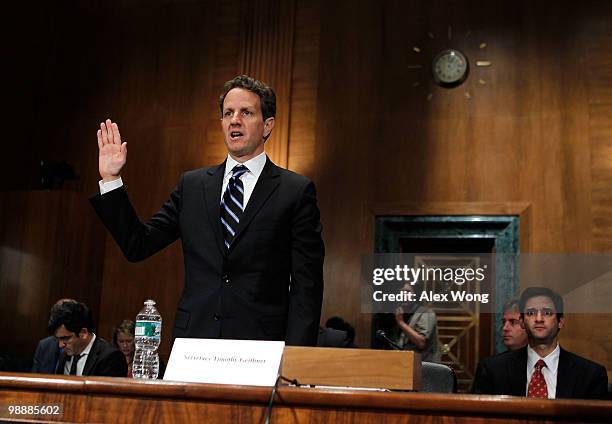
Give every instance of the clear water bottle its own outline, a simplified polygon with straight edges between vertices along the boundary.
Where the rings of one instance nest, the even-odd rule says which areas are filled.
[[[132,370],[133,378],[150,379],[157,379],[159,372],[159,356],[157,350],[160,344],[162,322],[162,318],[155,306],[156,302],[149,299],[144,302],[144,306],[137,316],[135,326],[135,345],[134,360]]]

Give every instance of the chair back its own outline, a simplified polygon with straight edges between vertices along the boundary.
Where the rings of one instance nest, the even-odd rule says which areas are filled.
[[[457,393],[457,379],[454,370],[449,366],[442,364],[424,361],[422,364],[422,385],[421,392],[440,393]]]

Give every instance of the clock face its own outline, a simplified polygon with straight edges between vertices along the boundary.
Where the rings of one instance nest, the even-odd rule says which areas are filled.
[[[469,64],[465,55],[457,50],[450,49],[442,51],[435,56],[432,63],[432,70],[434,81],[440,86],[449,88],[457,86],[464,82],[466,80],[469,70]]]

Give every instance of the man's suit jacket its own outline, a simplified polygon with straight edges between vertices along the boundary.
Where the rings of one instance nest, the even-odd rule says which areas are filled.
[[[125,356],[116,347],[97,336],[94,341],[91,349],[87,357],[83,370],[82,376],[99,376],[122,377],[126,377],[128,368]],[[69,357],[63,352],[60,357],[56,373],[59,374],[64,374],[65,365]]]
[[[39,341],[38,345],[35,352],[33,360],[33,365],[31,371],[32,373],[55,374],[60,354],[60,348],[57,339],[53,336],[49,336]]]
[[[319,211],[317,207],[314,184],[306,178],[276,166],[268,158],[246,207],[229,251],[225,248],[220,220],[220,201],[225,164],[184,173],[170,198],[146,224],[140,222],[130,203],[123,187],[91,199],[93,206],[129,261],[143,260],[180,238],[182,242],[185,267],[184,287],[178,304],[172,337],[284,340],[290,345],[316,345],[323,292],[322,270],[324,254]]]
[[[472,391],[478,394],[511,395],[516,396],[526,396],[527,378],[527,346],[515,351],[509,351],[481,360],[477,368]],[[561,348],[558,366],[557,377],[556,398],[599,399],[607,399],[608,394],[607,390],[608,380],[605,368],[600,365],[565,350]]]
[[[319,330],[317,345],[319,347],[349,348],[356,348],[351,342],[346,331],[325,327],[320,327]]]

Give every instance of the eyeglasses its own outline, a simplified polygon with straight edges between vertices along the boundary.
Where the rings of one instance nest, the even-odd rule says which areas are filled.
[[[538,312],[542,314],[542,316],[547,317],[551,317],[557,314],[556,313],[552,308],[544,308],[540,309],[534,308],[530,308],[525,311],[525,316],[530,317],[536,317],[538,313]]]

